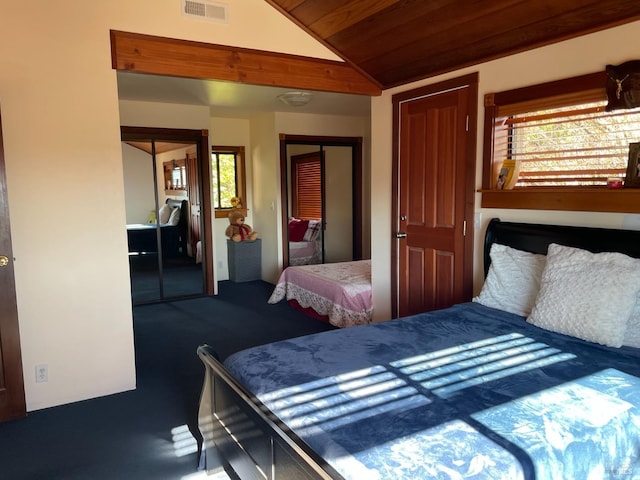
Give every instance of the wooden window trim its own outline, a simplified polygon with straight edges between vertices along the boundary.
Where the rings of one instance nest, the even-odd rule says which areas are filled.
[[[246,185],[245,148],[242,146],[211,146],[211,153],[218,152],[233,152],[236,154],[237,162],[236,171],[238,196],[240,197],[243,203],[244,210],[246,215],[247,200],[246,197]],[[229,212],[233,209],[229,208],[215,208],[214,213],[216,219],[221,218],[228,218]]]
[[[481,208],[553,210],[633,213],[640,213],[640,189],[625,188],[621,189],[609,189],[605,187],[529,187],[525,189],[509,190],[496,190],[492,188],[493,173],[502,159],[493,159],[493,128],[496,121],[499,107],[504,105],[529,102],[535,102],[537,98],[570,95],[577,91],[592,91],[598,89],[602,90],[602,98],[605,98],[606,72],[598,72],[591,74],[497,93],[485,94],[484,104],[485,108],[482,183],[482,188],[478,191],[482,193]]]
[[[625,188],[619,189],[609,189],[605,187],[559,188],[543,188],[530,187],[519,190],[480,190],[482,194],[481,208],[525,209],[540,210],[556,210],[602,212],[640,213],[640,189]]]

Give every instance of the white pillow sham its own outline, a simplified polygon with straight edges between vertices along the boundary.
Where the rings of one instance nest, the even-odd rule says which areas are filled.
[[[168,221],[171,214],[171,207],[165,203],[160,207],[159,212],[159,220],[161,225],[166,224]]]
[[[179,207],[175,207],[171,212],[169,217],[166,223],[169,225],[174,226],[178,225],[179,223],[181,213],[181,209]]]
[[[317,238],[320,231],[321,226],[321,222],[318,220],[309,220],[308,227],[304,234],[303,241],[315,241]]]
[[[485,282],[479,295],[471,300],[483,305],[523,316],[529,316],[539,289],[540,281],[545,264],[545,256],[526,252],[503,245],[494,243],[491,247],[490,252],[491,264]]]
[[[638,348],[640,348],[640,295],[636,300],[636,304],[629,319],[627,324],[627,328],[624,340],[622,345]]]
[[[551,243],[548,251],[546,265],[543,271],[539,292],[527,322],[545,329],[613,347],[623,346],[629,320],[640,290],[640,260],[615,252],[608,252],[595,254],[581,249]]]

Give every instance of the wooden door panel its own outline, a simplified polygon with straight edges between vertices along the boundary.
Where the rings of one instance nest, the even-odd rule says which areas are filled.
[[[399,108],[400,127],[398,212],[399,230],[406,233],[406,237],[399,240],[398,313],[403,316],[444,307],[466,300],[465,296],[471,279],[465,277],[465,255],[464,224],[468,208],[467,191],[469,175],[474,175],[467,169],[467,124],[469,92],[465,87],[405,102]]]
[[[455,145],[457,141],[456,133],[449,128],[455,127],[457,120],[457,109],[452,107],[442,108],[437,111],[438,117],[431,121],[437,126],[437,136],[430,130],[427,140],[434,147],[429,159],[438,159],[433,164],[433,181],[429,185],[433,192],[430,212],[433,217],[432,227],[446,228],[450,229],[454,227],[456,222],[456,201],[457,183],[459,172],[457,172]]]
[[[453,294],[456,290],[455,284],[457,276],[455,266],[456,264],[454,254],[448,251],[434,251],[435,265],[435,294],[431,300],[431,304],[427,306],[429,310],[444,308],[453,304],[455,299]]]
[[[408,254],[406,276],[406,283],[412,286],[407,290],[407,304],[399,314],[403,316],[420,311],[426,311],[444,308],[453,304],[455,299],[456,285],[455,287],[456,271],[453,252],[431,249],[407,248]]]
[[[429,281],[426,277],[426,271],[425,267],[427,263],[425,256],[425,250],[418,248],[407,248],[407,259],[406,264],[413,267],[404,270],[406,277],[406,283],[414,286],[414,288],[409,289],[407,293],[408,296],[407,301],[409,308],[416,307],[424,304],[425,300],[424,295],[427,290],[426,285]]]
[[[0,268],[0,421],[19,418],[26,415],[26,406],[24,390],[18,319],[10,228],[9,213],[7,197],[6,179],[1,120],[0,117],[0,256],[5,257],[1,259]]]
[[[431,173],[427,171],[428,165],[426,159],[427,153],[423,142],[416,141],[426,130],[427,121],[424,115],[416,114],[407,116],[408,124],[408,135],[406,138],[406,149],[404,152],[405,157],[409,160],[406,164],[405,168],[401,169],[402,177],[402,184],[405,188],[403,198],[405,205],[404,210],[407,214],[407,228],[414,226],[421,228],[425,226],[427,221],[427,200],[428,193],[426,189],[426,178]]]

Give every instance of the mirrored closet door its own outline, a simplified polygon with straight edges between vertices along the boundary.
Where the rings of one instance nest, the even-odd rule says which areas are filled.
[[[283,255],[285,266],[343,262],[362,259],[362,140],[356,137],[339,137],[280,135],[283,219]]]
[[[204,158],[201,143],[186,136],[182,138],[175,135],[146,134],[123,127],[122,136],[122,151],[125,189],[126,223],[132,299],[135,305],[186,297],[203,295],[206,291],[206,273],[203,267],[204,245],[202,218],[200,213],[201,195],[200,161]]]

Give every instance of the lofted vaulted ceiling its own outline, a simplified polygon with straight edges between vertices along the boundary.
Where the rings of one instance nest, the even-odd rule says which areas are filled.
[[[640,0],[292,0],[265,0],[384,89],[479,63],[640,19]]]

